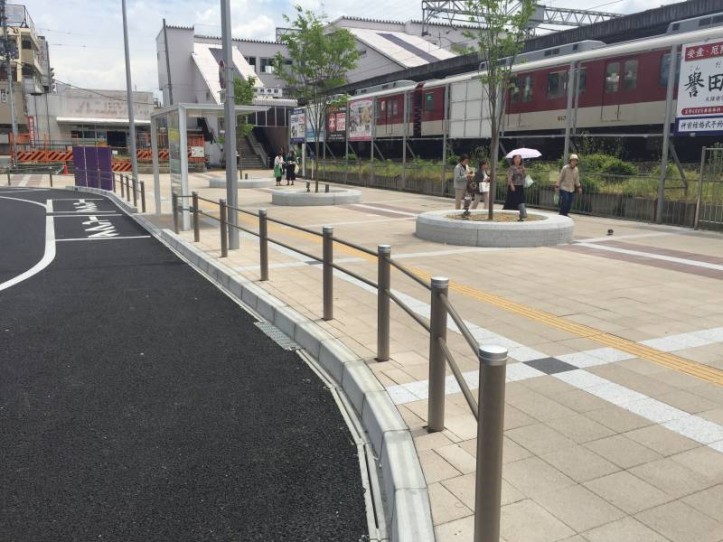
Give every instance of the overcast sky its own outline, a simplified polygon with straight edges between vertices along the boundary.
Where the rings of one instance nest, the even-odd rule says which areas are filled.
[[[50,45],[50,61],[55,70],[56,79],[82,88],[125,90],[125,67],[121,0],[25,0],[24,4],[34,22],[39,34],[46,36]],[[165,18],[170,25],[195,26],[197,33],[220,37],[220,0],[126,0],[129,24],[129,37],[132,80],[135,90],[157,91],[158,84],[155,41]],[[343,15],[391,20],[422,19],[421,0],[336,0],[325,2],[314,0],[231,0],[233,34],[234,38],[274,40],[276,26],[284,26],[283,14],[293,14],[293,4],[300,4],[313,9],[318,13],[325,12],[330,19]],[[621,13],[631,13],[675,2],[666,0],[549,0],[545,5],[559,7],[583,6],[584,8]]]

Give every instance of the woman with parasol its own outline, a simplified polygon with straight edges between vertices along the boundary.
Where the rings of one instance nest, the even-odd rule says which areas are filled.
[[[507,172],[507,179],[508,189],[503,209],[508,210],[519,210],[519,215],[518,221],[524,221],[527,217],[525,194],[525,188],[527,173],[523,163],[523,158],[534,158],[538,157],[542,154],[533,149],[522,148],[514,150],[507,154],[506,158],[511,159],[510,167]]]

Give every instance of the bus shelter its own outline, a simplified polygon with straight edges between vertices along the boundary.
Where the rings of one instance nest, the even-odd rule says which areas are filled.
[[[191,227],[189,210],[190,206],[190,194],[188,176],[188,151],[187,129],[190,119],[205,117],[224,117],[224,104],[177,104],[151,112],[151,137],[154,184],[155,214],[161,215],[162,190],[160,177],[158,135],[162,125],[166,128],[168,139],[170,178],[170,193],[178,194],[182,212],[182,229],[187,230]],[[235,105],[236,116],[268,111],[269,106]]]

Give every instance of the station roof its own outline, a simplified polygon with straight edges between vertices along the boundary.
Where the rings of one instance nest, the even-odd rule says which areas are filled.
[[[455,57],[456,55],[420,37],[401,32],[355,28],[350,27],[346,29],[356,37],[359,41],[405,68],[415,67]]]

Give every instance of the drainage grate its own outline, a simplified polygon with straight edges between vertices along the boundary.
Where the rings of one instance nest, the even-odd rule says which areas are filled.
[[[301,347],[294,341],[271,323],[263,321],[261,322],[256,322],[255,325],[263,332],[281,347],[287,350],[299,350]]]

